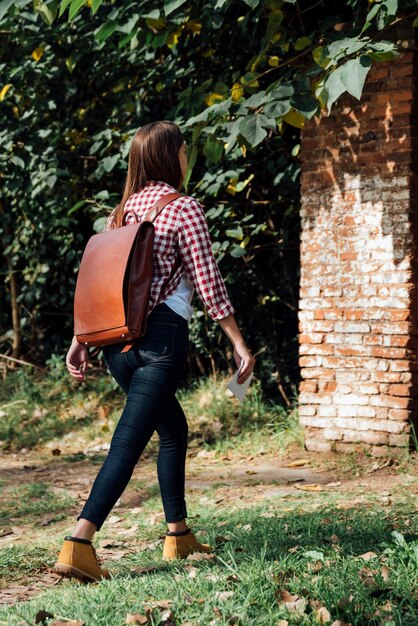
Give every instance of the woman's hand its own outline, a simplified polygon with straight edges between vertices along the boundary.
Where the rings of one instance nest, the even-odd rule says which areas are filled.
[[[234,346],[234,358],[237,365],[238,369],[241,368],[237,380],[238,384],[243,384],[252,372],[255,364],[255,359],[248,349],[245,344],[238,344]]]
[[[67,368],[71,376],[77,380],[84,381],[84,376],[88,362],[88,349],[77,341],[76,337],[74,337],[66,356],[66,362]]]

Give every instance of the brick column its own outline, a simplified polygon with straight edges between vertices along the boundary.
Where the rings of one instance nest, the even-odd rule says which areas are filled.
[[[379,64],[371,70],[361,103],[349,96],[343,98],[329,116],[309,123],[303,132],[301,154],[302,163],[301,260],[299,319],[299,347],[301,374],[299,401],[300,422],[305,426],[306,449],[320,451],[351,451],[367,447],[375,455],[399,452],[410,443],[411,425],[418,415],[418,297],[416,283],[416,242],[418,234],[416,210],[418,158],[416,149],[417,125],[417,102],[414,87],[418,74],[412,42],[404,41],[405,51],[400,58],[386,64]]]

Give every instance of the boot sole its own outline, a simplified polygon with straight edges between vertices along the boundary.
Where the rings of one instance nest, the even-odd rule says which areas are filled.
[[[53,567],[54,571],[64,576],[69,577],[74,577],[78,579],[83,582],[98,582],[102,578],[97,578],[73,566],[67,565],[60,563],[56,563]]]

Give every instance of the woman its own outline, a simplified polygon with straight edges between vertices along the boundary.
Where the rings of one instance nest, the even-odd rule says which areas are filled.
[[[123,343],[104,346],[103,355],[107,368],[127,395],[126,404],[113,435],[108,455],[94,482],[91,492],[78,518],[73,534],[65,538],[55,569],[62,573],[93,581],[109,577],[109,572],[101,567],[91,543],[94,534],[101,526],[128,484],[135,466],[155,430],[159,434],[160,444],[157,463],[158,477],[167,527],[162,559],[184,558],[193,551],[210,552],[210,546],[199,542],[186,524],[187,511],[184,497],[185,468],[188,428],[186,418],[175,396],[185,368],[188,348],[188,324],[192,315],[191,299],[195,288],[210,317],[218,322],[233,344],[235,361],[240,370],[238,382],[243,383],[253,371],[254,359],[245,344],[234,318],[234,309],[213,256],[207,224],[201,205],[190,196],[180,196],[165,207],[155,220],[154,264],[146,334],[137,340],[128,352],[122,353]],[[184,139],[178,127],[170,121],[159,121],[148,124],[137,131],[131,143],[126,183],[121,203],[109,216],[106,229],[136,221],[135,214],[139,219],[163,196],[181,189],[188,165]],[[74,338],[66,358],[67,367],[72,377],[80,381],[84,380],[88,357],[87,349]]]

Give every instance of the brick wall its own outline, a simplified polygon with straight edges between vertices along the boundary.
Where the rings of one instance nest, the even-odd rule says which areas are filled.
[[[418,77],[412,42],[407,40],[402,43],[405,50],[400,58],[387,64],[379,64],[371,70],[361,102],[349,96],[343,97],[329,116],[309,123],[303,132],[301,154],[302,163],[301,264],[299,319],[299,360],[302,378],[299,391],[299,416],[305,430],[306,449],[320,451],[350,451],[367,447],[374,456],[398,451],[410,443],[412,422],[416,422],[418,414],[418,332],[417,253],[418,223],[416,203],[418,162],[416,154],[417,122],[417,97],[414,93],[414,82]]]

